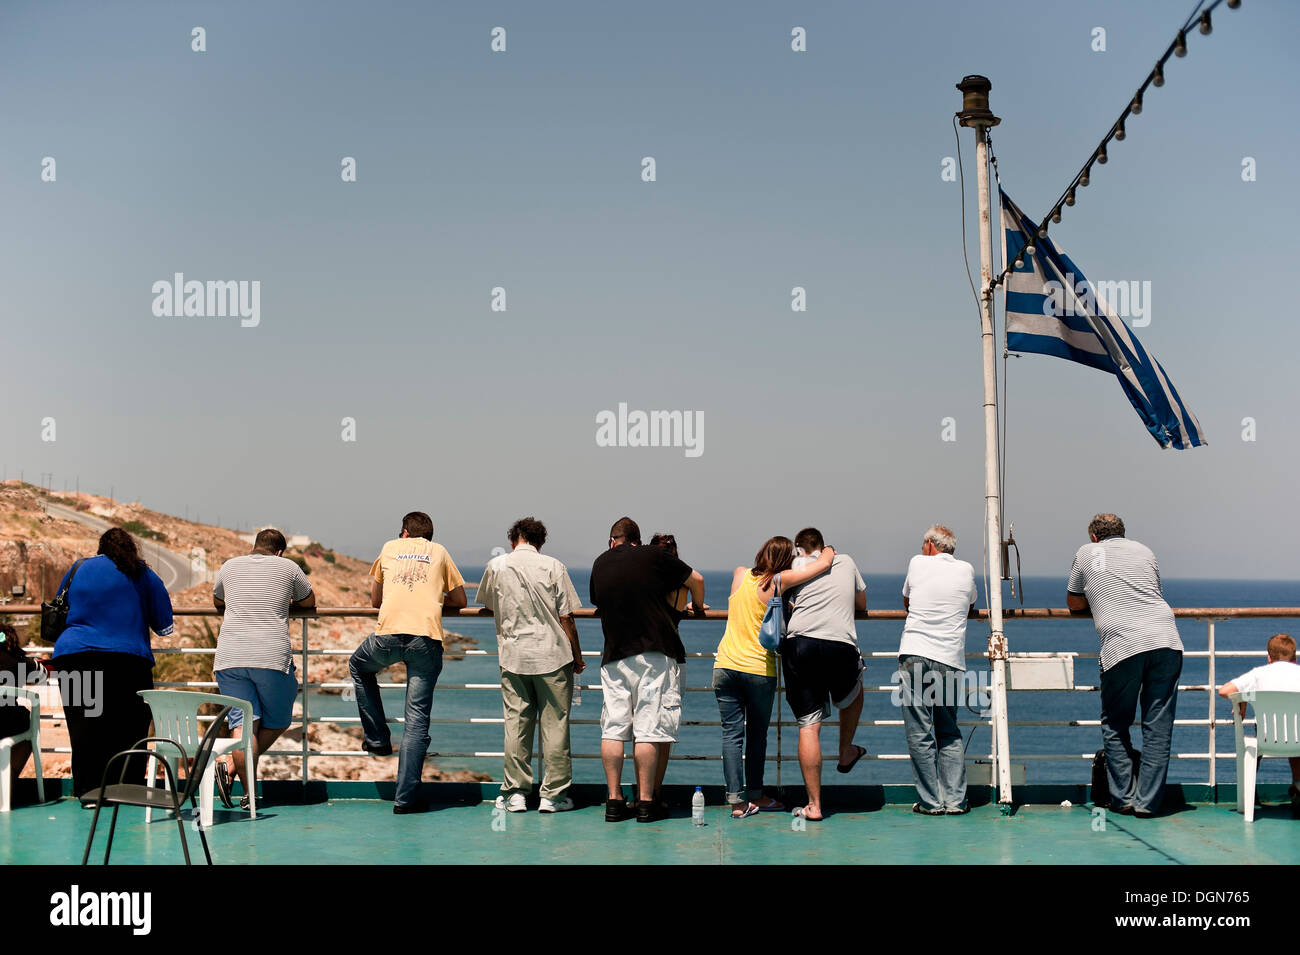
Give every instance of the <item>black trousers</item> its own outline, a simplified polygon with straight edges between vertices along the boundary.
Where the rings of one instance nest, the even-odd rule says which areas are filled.
[[[136,691],[153,688],[152,661],[134,654],[100,651],[85,651],[56,657],[51,668],[57,671],[72,752],[73,793],[77,796],[98,788],[110,758],[149,735],[151,711]],[[128,760],[125,782],[144,785],[148,758],[141,756]],[[113,770],[111,783],[118,783],[121,767],[120,763]]]

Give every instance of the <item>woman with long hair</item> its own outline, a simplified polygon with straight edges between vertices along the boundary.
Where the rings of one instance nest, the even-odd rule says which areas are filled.
[[[762,794],[768,731],[777,682],[775,653],[764,648],[757,640],[768,602],[776,591],[779,574],[781,592],[810,580],[829,569],[835,550],[826,546],[817,560],[791,571],[795,551],[793,541],[780,535],[766,541],[756,554],[753,567],[736,567],[728,604],[728,623],[715,657],[713,687],[722,723],[723,765],[727,797],[733,819],[742,819],[761,811],[784,811],[784,805]]]
[[[57,639],[52,656],[52,669],[57,672],[72,750],[73,795],[80,796],[100,787],[109,759],[149,735],[150,709],[136,691],[153,688],[150,629],[162,636],[173,633],[172,607],[166,588],[158,576],[144,562],[131,535],[119,528],[110,528],[99,539],[97,556],[80,562],[67,594],[69,609],[66,628]],[[145,757],[133,757],[127,769],[125,782],[143,784],[145,777]],[[71,568],[59,585],[61,591],[72,574]]]

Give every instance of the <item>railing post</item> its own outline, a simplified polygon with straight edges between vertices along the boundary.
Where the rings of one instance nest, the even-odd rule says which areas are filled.
[[[1216,726],[1216,695],[1215,630],[1215,621],[1212,617],[1208,622],[1208,687],[1209,751],[1209,784],[1213,792],[1217,787],[1216,772],[1217,767],[1216,760],[1217,739]],[[1217,793],[1214,799],[1217,803]]]
[[[777,712],[776,717],[777,739],[777,778],[776,782],[778,790],[782,787],[782,729],[783,725],[782,714],[783,710],[782,703],[782,668],[778,665],[777,670],[778,687],[777,685],[776,702]]]
[[[308,646],[309,626],[307,617],[302,617],[302,716],[301,771],[302,783],[305,789],[309,781],[309,687]]]

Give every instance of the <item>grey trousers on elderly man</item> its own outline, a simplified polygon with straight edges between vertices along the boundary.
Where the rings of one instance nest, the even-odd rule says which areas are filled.
[[[540,730],[543,771],[540,796],[556,802],[564,798],[571,784],[571,760],[569,718],[574,683],[573,664],[568,664],[558,670],[542,675],[515,674],[502,670],[501,677],[505,720],[504,773],[501,794],[507,797],[516,793],[530,795],[533,784],[532,759],[535,733]]]

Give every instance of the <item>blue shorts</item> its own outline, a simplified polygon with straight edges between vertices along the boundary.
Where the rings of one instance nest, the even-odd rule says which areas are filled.
[[[289,673],[264,668],[236,667],[215,671],[215,677],[221,694],[248,701],[252,704],[254,719],[259,720],[264,729],[285,729],[291,724],[293,707],[299,688],[292,665]],[[240,727],[243,721],[243,710],[233,709],[226,719],[231,730]]]

